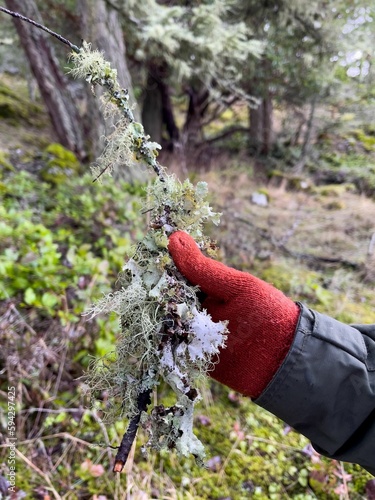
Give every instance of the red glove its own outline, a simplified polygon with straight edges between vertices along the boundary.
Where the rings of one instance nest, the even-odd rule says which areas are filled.
[[[299,307],[279,290],[250,274],[238,271],[203,255],[194,240],[185,232],[176,232],[169,237],[169,250],[178,269],[192,285],[198,285],[207,296],[202,305],[212,317],[213,321],[229,320],[227,346],[220,354],[220,360],[211,374],[216,380],[245,395],[255,399],[261,394],[271,380],[286,356],[292,343],[299,316]]]

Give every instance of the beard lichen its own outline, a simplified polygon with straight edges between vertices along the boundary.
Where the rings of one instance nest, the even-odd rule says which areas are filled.
[[[143,411],[139,420],[149,436],[147,446],[155,449],[174,448],[182,455],[193,454],[200,462],[204,457],[204,447],[193,432],[194,405],[201,399],[196,384],[199,377],[207,373],[212,367],[220,348],[224,346],[227,330],[225,322],[215,323],[200,305],[197,294],[199,290],[189,285],[177,269],[168,252],[168,236],[177,230],[186,232],[192,236],[202,250],[211,250],[211,242],[203,235],[203,224],[208,221],[219,224],[219,214],[213,212],[207,201],[208,189],[206,182],[199,182],[195,187],[188,179],[181,183],[174,175],[167,175],[157,161],[159,144],[150,141],[141,124],[135,122],[128,101],[128,92],[117,83],[116,73],[99,52],[91,50],[86,42],[79,52],[72,55],[75,67],[72,71],[75,76],[85,78],[92,86],[99,85],[105,87],[104,101],[121,113],[115,130],[98,162],[96,176],[110,173],[113,167],[141,161],[151,167],[158,177],[148,188],[147,204],[144,208],[150,219],[149,230],[126,263],[118,280],[118,290],[105,296],[85,313],[92,317],[98,314],[114,312],[119,315],[121,330],[113,352],[92,362],[86,380],[92,400],[106,394],[104,417],[107,421],[125,417],[135,420],[140,412],[139,401],[157,388],[161,380],[165,381],[175,393],[176,401],[172,407],[156,406],[148,413]]]
[[[119,290],[106,296],[86,313],[92,315],[114,311],[119,315],[121,328],[115,351],[93,362],[89,371],[87,382],[93,395],[105,391],[107,398],[105,418],[109,420],[121,417],[132,418],[137,412],[137,398],[143,392],[157,388],[161,379],[165,380],[176,395],[176,404],[169,408],[159,405],[148,414],[143,412],[140,423],[149,435],[148,445],[154,449],[175,448],[184,455],[191,453],[202,461],[204,457],[204,447],[193,433],[193,410],[200,397],[196,384],[198,378],[212,369],[212,360],[224,345],[226,334],[226,323],[214,323],[205,310],[201,310],[197,295],[198,289],[190,286],[179,273],[168,253],[168,236],[177,229],[186,231],[197,240],[203,250],[210,242],[203,236],[202,225],[207,219],[218,223],[218,214],[213,212],[206,201],[207,185],[199,182],[195,188],[189,181],[181,183],[173,176],[166,176],[165,183],[155,182],[148,189],[148,206],[144,208],[151,212],[150,228],[119,276]]]

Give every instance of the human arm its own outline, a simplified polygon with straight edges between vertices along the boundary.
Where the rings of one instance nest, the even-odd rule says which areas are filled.
[[[189,282],[200,287],[207,296],[202,306],[211,314],[214,321],[229,320],[229,334],[226,348],[221,352],[219,361],[212,374],[214,378],[243,394],[252,397],[256,403],[278,416],[310,439],[317,451],[330,457],[358,463],[375,475],[375,327],[351,327],[293,302],[272,286],[247,273],[237,271],[206,257],[201,253],[193,239],[185,233],[177,232],[170,237],[169,249],[176,265]]]

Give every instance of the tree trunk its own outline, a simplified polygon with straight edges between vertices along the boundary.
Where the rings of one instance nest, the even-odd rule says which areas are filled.
[[[271,150],[274,143],[273,122],[273,105],[271,97],[267,93],[267,95],[263,100],[263,142],[262,146],[261,153],[267,156]]]
[[[194,88],[189,88],[189,103],[184,128],[186,147],[187,150],[194,150],[195,146],[203,141],[203,132],[202,119],[207,108],[209,94],[207,90],[196,91]]]
[[[176,124],[172,105],[170,87],[162,81],[160,83],[160,87],[162,103],[163,122],[165,126],[169,136],[171,143],[171,148],[173,149],[175,144],[179,139],[179,130]]]
[[[302,174],[304,168],[307,160],[310,148],[313,125],[315,113],[317,98],[316,94],[314,95],[311,102],[309,115],[308,120],[306,126],[306,130],[299,160],[295,165],[293,169],[293,173]]]
[[[146,134],[150,135],[151,139],[161,144],[162,137],[163,115],[163,107],[161,91],[158,81],[151,70],[148,73],[146,87],[144,90],[144,97],[142,107],[142,121]]]
[[[57,139],[61,144],[75,153],[80,160],[86,157],[83,144],[83,127],[75,103],[74,98],[69,89],[67,81],[59,66],[48,37],[44,32],[24,22],[14,19],[14,23],[20,38],[21,43],[28,59],[30,66],[39,86],[40,92],[49,114]],[[34,0],[5,0],[8,8],[41,23],[40,15]]]
[[[83,38],[92,44],[93,48],[97,49],[103,52],[105,57],[117,71],[118,80],[121,86],[129,90],[129,102],[135,104],[131,76],[127,66],[125,45],[122,30],[117,11],[108,6],[105,0],[79,0],[78,4],[81,21],[81,33]],[[99,156],[103,149],[104,145],[104,137],[110,133],[114,123],[109,119],[105,120],[100,105],[100,101],[99,97],[102,91],[98,86],[95,90],[97,95],[93,96],[89,88],[87,91],[87,113],[86,117],[87,127],[87,134],[90,142],[92,154],[94,158]],[[136,120],[139,121],[139,112],[136,108],[133,112]]]
[[[251,151],[259,154],[261,147],[262,143],[263,117],[263,102],[262,100],[257,108],[249,108],[249,119],[250,123],[249,130],[249,147]]]
[[[249,145],[251,150],[259,154],[267,155],[270,151],[274,143],[273,120],[273,106],[272,99],[268,93],[266,97],[262,97],[259,106],[256,108],[249,108],[250,131],[249,134]]]
[[[166,77],[164,68],[154,64],[150,64],[142,109],[142,120],[146,133],[150,135],[152,139],[161,144],[164,125],[168,134],[170,142],[167,146],[173,150],[175,144],[179,139],[179,131],[175,121],[169,86],[164,81]]]

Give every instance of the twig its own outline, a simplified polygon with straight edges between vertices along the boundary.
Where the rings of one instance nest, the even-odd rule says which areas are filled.
[[[65,339],[65,345],[63,355],[61,361],[60,359],[60,364],[58,374],[53,392],[53,396],[52,397],[53,399],[57,397],[58,392],[61,380],[65,366],[66,358],[68,350],[68,341],[69,340]]]
[[[74,441],[70,441],[65,448],[63,452],[59,457],[55,464],[51,467],[51,473],[55,473],[58,467],[63,461],[72,448],[75,446],[75,442]]]
[[[112,164],[108,164],[107,166],[103,168],[99,174],[94,178],[92,182],[94,183],[94,182],[98,181],[101,176],[110,168],[112,167]]]
[[[109,462],[111,462],[112,458],[112,455],[109,449],[114,447],[111,446],[107,430],[102,420],[98,415],[96,410],[91,411],[91,415],[98,424],[101,430],[104,437],[105,442],[107,450]]]
[[[235,441],[226,457],[226,458],[223,464],[220,469],[217,479],[217,484],[220,486],[222,483],[225,472],[226,467],[230,460],[231,456],[238,446],[242,439],[238,436]]]
[[[121,472],[124,467],[129,454],[131,450],[134,439],[135,439],[139,424],[141,415],[143,411],[146,411],[147,407],[151,402],[151,390],[148,390],[139,394],[137,402],[138,412],[131,420],[128,426],[127,430],[122,439],[121,444],[119,448],[115,458],[115,462],[113,472]]]
[[[9,309],[15,313],[20,319],[20,321],[25,327],[32,335],[37,336],[37,334],[35,330],[27,323],[22,315],[13,303],[11,303],[9,307]]]
[[[65,438],[70,440],[88,447],[93,447],[93,444],[89,442],[76,437],[72,435],[67,432],[61,432],[59,433],[53,434],[45,436],[41,436],[34,438],[21,441],[17,442],[18,445],[27,445],[32,444],[37,441],[40,440],[46,440],[60,438]],[[0,444],[0,449],[3,448],[9,447],[10,446],[9,442],[4,444]]]
[[[61,42],[67,45],[75,52],[80,52],[80,48],[72,43],[67,39],[59,34],[51,30],[45,26],[30,19],[16,12],[7,9],[3,7],[0,7],[0,11],[1,11],[17,19],[27,22],[40,29],[46,32],[52,36],[56,38]]]
[[[77,412],[81,413],[83,412],[82,408],[62,408],[58,409],[36,408],[27,408],[29,409],[19,410],[18,413],[19,414],[25,413],[30,414],[36,412],[48,413],[55,414],[61,414],[62,412],[67,413],[75,413]]]
[[[347,475],[345,471],[344,464],[341,460],[340,462],[340,470],[341,476],[343,483],[344,493],[344,499],[346,500],[350,500],[348,487],[347,480]]]
[[[349,261],[345,259],[337,258],[333,258],[321,256],[317,256],[310,254],[305,253],[293,252],[283,245],[274,245],[285,253],[295,258],[299,259],[303,259],[308,261],[329,264],[339,264],[345,267],[353,269],[353,270],[357,270],[361,268],[361,264],[357,262]]]

